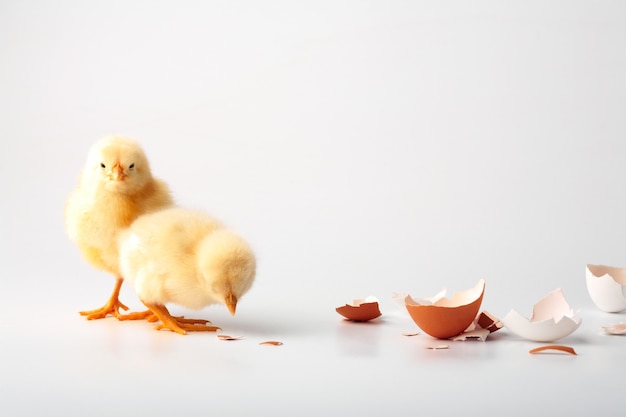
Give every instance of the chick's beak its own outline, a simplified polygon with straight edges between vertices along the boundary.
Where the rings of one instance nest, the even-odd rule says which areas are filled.
[[[236,312],[237,301],[238,301],[235,295],[230,292],[226,295],[225,299],[225,303],[231,315],[234,316]]]
[[[123,168],[119,163],[112,167],[111,174],[112,179],[118,181],[122,180],[127,176],[124,172]]]

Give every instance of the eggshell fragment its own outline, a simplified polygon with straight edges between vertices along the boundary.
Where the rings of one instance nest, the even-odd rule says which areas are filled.
[[[476,317],[483,299],[485,285],[485,281],[482,279],[478,281],[475,287],[464,291],[455,293],[451,299],[445,298],[445,290],[435,296],[430,298],[414,299],[409,295],[405,297],[405,305],[411,317],[418,326],[426,333],[434,337],[441,339],[447,339],[456,336],[460,334],[469,327]]]
[[[607,334],[614,335],[626,335],[626,324],[620,324],[613,324],[609,326],[603,327],[603,328]]]
[[[370,296],[365,299],[360,299],[354,300],[352,305],[346,305],[336,308],[336,311],[345,318],[352,321],[368,321],[381,316],[378,301],[375,297]]]
[[[449,349],[449,345],[437,345],[435,346],[427,346],[426,349],[435,350],[442,350]]]
[[[504,326],[519,336],[531,340],[541,342],[547,342],[557,340],[569,335],[579,327],[582,321],[578,313],[571,310],[563,294],[562,290],[558,288],[547,295],[535,304],[530,320],[512,309],[502,321]]]
[[[492,333],[486,329],[477,329],[471,331],[465,332],[451,339],[454,341],[478,340],[479,340],[484,342],[489,334]]]
[[[487,311],[482,311],[479,315],[476,320],[477,323],[480,328],[488,330],[492,333],[501,329],[503,326],[502,322],[496,317]]]
[[[244,337],[242,336],[232,336],[223,334],[219,334],[218,333],[217,338],[221,340],[225,340],[229,341],[242,339]]]
[[[568,346],[558,345],[546,345],[529,350],[530,355],[531,354],[535,354],[543,352],[548,350],[554,350],[563,352],[568,353],[573,355],[577,355],[577,354],[573,348]]]
[[[501,329],[503,325],[499,319],[486,311],[482,311],[475,319],[464,332],[457,336],[450,339],[455,341],[476,340],[486,341],[487,336],[496,331]]]
[[[586,282],[589,295],[597,307],[606,312],[619,312],[626,309],[626,269],[601,265],[596,265],[588,264],[586,267]]]
[[[283,344],[282,342],[278,341],[265,341],[258,344],[263,345],[268,345],[279,346]]]

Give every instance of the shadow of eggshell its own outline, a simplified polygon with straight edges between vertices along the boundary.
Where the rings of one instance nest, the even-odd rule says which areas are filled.
[[[451,338],[459,335],[472,324],[477,315],[481,305],[484,293],[485,285],[485,281],[481,278],[475,287],[461,292],[455,293],[451,299],[443,297],[436,299],[421,299],[418,302],[409,296],[405,297],[405,305],[413,321],[426,333],[436,338],[443,339]]]
[[[336,308],[336,311],[345,318],[349,320],[362,322],[372,320],[382,315],[379,309],[379,305],[377,301],[365,302],[362,300],[355,300],[353,305],[346,305]]]
[[[587,289],[590,296],[595,305],[600,309],[606,312],[614,313],[622,311],[626,309],[626,269],[601,265],[596,265],[588,264],[586,267],[586,279]]]

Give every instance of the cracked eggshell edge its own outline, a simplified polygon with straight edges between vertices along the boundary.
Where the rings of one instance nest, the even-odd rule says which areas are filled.
[[[549,342],[558,340],[567,336],[574,332],[581,325],[582,319],[577,315],[571,316],[564,316],[558,321],[550,319],[539,321],[531,321],[514,310],[511,310],[501,321],[505,327],[520,337],[530,340],[540,342]]]

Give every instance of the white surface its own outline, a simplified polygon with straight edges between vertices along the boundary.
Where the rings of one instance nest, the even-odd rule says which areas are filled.
[[[428,412],[433,415],[538,415],[551,408],[561,415],[620,415],[626,338],[601,334],[601,326],[625,320],[624,314],[601,313],[591,302],[584,283],[586,263],[626,266],[623,243],[626,178],[623,167],[626,145],[626,5],[618,1],[440,2],[171,2],[3,1],[0,5],[0,173],[3,180],[0,321],[2,415],[187,415],[357,415]],[[183,314],[207,318],[243,340],[226,342],[205,334],[184,336],[154,331],[148,323],[86,322],[76,312],[101,305],[111,292],[113,279],[87,266],[64,233],[62,211],[91,143],[107,133],[129,134],[143,143],[155,173],[169,183],[181,205],[208,210],[248,238],[260,257],[258,279],[232,319],[222,307]],[[523,341],[504,329],[484,342],[455,342],[444,352],[423,349],[434,341],[425,335],[409,338],[399,335],[415,329],[407,314],[390,301],[393,291],[424,298],[446,286],[451,293],[466,289],[482,277],[487,281],[483,308],[500,317],[510,310],[529,311],[538,298],[560,286],[573,309],[581,308],[582,326],[560,342],[575,347],[579,356],[527,354],[534,343]],[[380,298],[383,317],[376,323],[356,325],[344,322],[333,308],[371,294]],[[134,309],[140,308],[129,287],[121,298]],[[279,347],[257,345],[268,338],[285,342]]]

